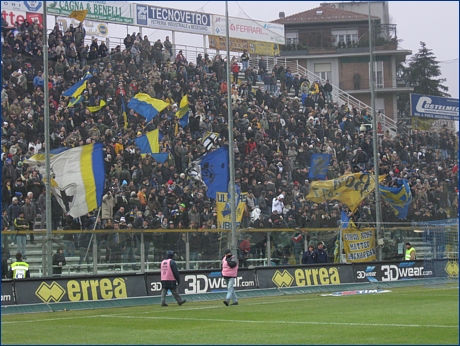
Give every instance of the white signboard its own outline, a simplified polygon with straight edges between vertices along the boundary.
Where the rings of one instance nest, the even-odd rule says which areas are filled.
[[[26,12],[43,13],[43,1],[1,1],[1,7],[2,11],[5,10],[11,10],[15,11]]]
[[[212,20],[212,15],[202,12],[196,12],[146,5],[136,4],[135,7],[136,19],[135,23],[140,26],[165,30],[177,31],[191,33],[202,34],[204,35],[211,34]]]
[[[110,1],[46,1],[47,9],[47,13],[51,15],[58,15],[67,17],[71,13],[76,10],[89,10],[86,19],[113,23],[134,24],[134,17],[133,6],[130,2]]]
[[[284,25],[265,22],[255,21],[254,20],[229,17],[229,28],[230,30],[229,37],[234,38],[280,44],[285,44]],[[225,16],[219,15],[212,15],[213,21],[212,34],[217,36],[226,37],[226,21]]]
[[[109,32],[108,29],[108,25],[105,23],[85,20],[83,24],[86,31],[86,37],[91,36],[100,37],[98,38],[103,38],[107,37]],[[71,23],[75,29],[80,23],[78,20],[70,18],[62,17],[57,17],[57,21],[61,30],[65,32],[70,26]]]

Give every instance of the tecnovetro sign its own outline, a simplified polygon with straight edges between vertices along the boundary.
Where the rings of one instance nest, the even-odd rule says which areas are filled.
[[[196,12],[167,8],[156,6],[144,5],[136,4],[135,13],[135,24],[152,28],[200,34],[211,34],[211,30],[212,18],[211,14],[200,12]]]
[[[285,44],[284,25],[238,18],[233,17],[229,17],[229,31],[230,29],[229,37],[248,40],[281,44]],[[217,15],[213,15],[213,20],[212,35],[223,37],[226,37],[226,21],[225,16]]]
[[[424,95],[416,94],[410,94],[411,114],[412,116],[429,118],[449,120],[459,121],[459,101],[458,99],[442,97]]]

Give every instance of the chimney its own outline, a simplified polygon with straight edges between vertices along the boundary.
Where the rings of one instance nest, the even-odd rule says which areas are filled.
[[[285,12],[279,12],[279,18],[285,18]]]

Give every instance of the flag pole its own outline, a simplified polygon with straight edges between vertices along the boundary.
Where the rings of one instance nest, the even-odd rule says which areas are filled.
[[[231,245],[232,253],[236,255],[237,246],[236,227],[236,202],[235,198],[236,194],[235,187],[235,168],[233,129],[233,116],[232,109],[231,94],[230,63],[230,54],[229,31],[228,2],[229,1],[225,1],[226,33],[226,50],[227,60],[226,64],[227,68],[227,92],[228,114],[228,126],[229,148],[229,176],[230,180],[228,186],[230,196],[229,200],[231,212]]]
[[[51,198],[51,183],[50,160],[50,130],[49,107],[48,68],[48,50],[47,27],[47,2],[43,0],[43,64],[44,86],[44,120],[45,140],[44,138],[45,146],[45,181],[46,197],[45,201],[46,211],[46,243],[47,249],[46,254],[47,270],[45,271],[45,276],[52,277],[52,221]]]

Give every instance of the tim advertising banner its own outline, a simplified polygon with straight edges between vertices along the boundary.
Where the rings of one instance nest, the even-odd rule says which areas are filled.
[[[17,280],[15,286],[16,299],[18,304],[31,304],[42,303],[65,302],[107,300],[114,299],[147,296],[144,275],[120,275],[118,276],[109,276],[78,278],[58,278],[42,280],[33,279]]]
[[[181,10],[154,6],[135,4],[135,24],[146,27],[167,30],[176,31],[206,35],[211,33],[212,15],[206,13]]]
[[[382,282],[406,280],[415,279],[419,279],[433,276],[433,271],[425,268],[425,261],[403,261],[401,262],[383,262],[364,264],[353,264],[355,282]]]
[[[259,288],[263,289],[270,288],[297,287],[328,285],[334,285],[346,283],[354,283],[352,265],[336,264],[326,264],[324,265],[298,266],[262,267],[256,268],[256,275],[258,280]]]
[[[417,117],[439,119],[448,120],[452,120],[459,121],[459,101],[458,99],[442,97],[424,95],[416,94],[410,94],[411,115]]]
[[[347,262],[368,262],[376,260],[375,241],[374,230],[343,229],[343,241],[345,253],[347,258]]]
[[[178,286],[179,294],[190,294],[216,292],[226,291],[227,287],[223,278],[220,270],[211,271],[209,270],[199,270],[195,271],[189,271],[186,273],[180,273],[181,282]],[[255,275],[253,270],[239,269],[235,285],[235,290],[241,290],[258,288],[256,285]],[[149,296],[154,296],[161,295],[162,286],[161,284],[160,273],[147,273],[147,286]]]
[[[13,281],[11,280],[2,280],[1,285],[1,306],[13,305],[15,304],[13,292]]]
[[[265,42],[280,44],[285,44],[284,25],[239,18],[229,17],[229,37],[246,40]],[[219,15],[213,15],[213,20],[212,35],[223,37],[226,37],[226,20],[225,16]]]
[[[86,19],[111,23],[134,24],[134,14],[133,7],[134,5],[129,2],[111,1],[47,1],[47,13],[51,15],[57,15],[67,17],[75,10],[89,10]]]

